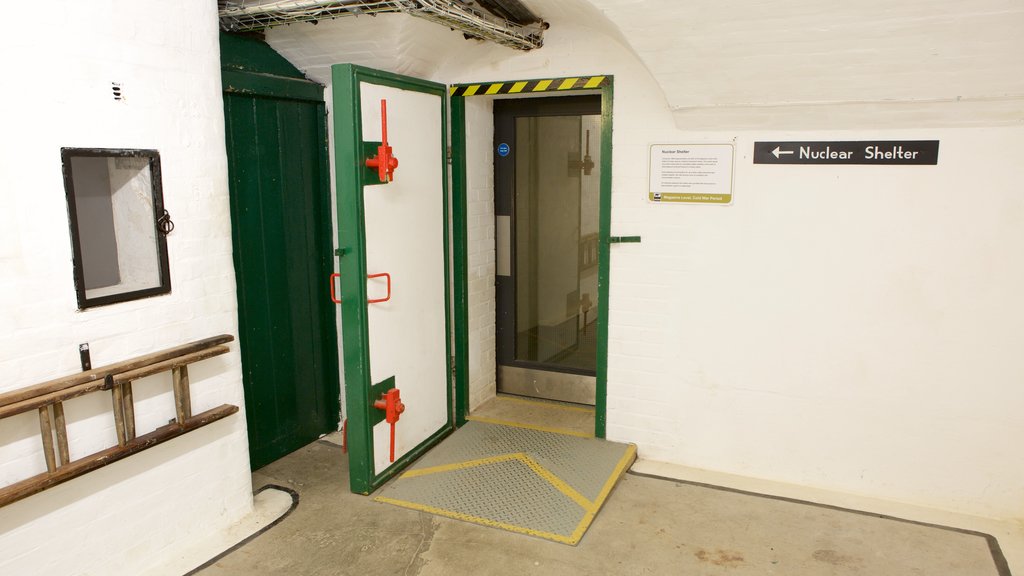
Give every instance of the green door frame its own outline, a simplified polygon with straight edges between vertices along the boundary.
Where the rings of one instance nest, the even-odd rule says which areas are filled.
[[[447,423],[380,474],[374,475],[373,426],[384,419],[383,412],[372,408],[373,402],[393,378],[377,384],[371,383],[367,313],[365,211],[362,187],[379,183],[373,169],[365,168],[360,93],[359,85],[363,82],[440,96],[442,105],[441,150],[439,161],[446,167],[447,114],[446,85],[349,64],[339,64],[332,67],[337,208],[342,301],[342,328],[345,374],[347,427],[351,490],[356,493],[369,494],[451,432],[453,428],[451,372],[447,370]],[[442,178],[445,282],[445,295],[450,294],[449,219],[447,174]],[[445,306],[446,334],[451,334],[451,315],[449,306]],[[446,337],[446,357],[451,358],[451,339]]]
[[[469,340],[467,204],[467,153],[465,97],[505,94],[565,93],[583,90],[601,91],[601,159],[599,241],[597,348],[595,421],[595,437],[602,438],[606,436],[607,390],[609,264],[612,161],[613,75],[600,76],[457,84],[450,88],[452,123],[452,193],[454,257],[454,303],[456,353],[455,360],[455,417],[457,427],[466,423],[469,407]]]

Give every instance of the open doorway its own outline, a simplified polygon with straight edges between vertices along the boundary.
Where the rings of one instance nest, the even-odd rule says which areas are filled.
[[[451,87],[455,268],[456,419],[460,425],[468,419],[479,420],[496,391],[507,407],[534,405],[529,411],[555,414],[555,421],[564,422],[569,412],[547,410],[556,401],[588,416],[584,426],[588,436],[604,437],[606,400],[608,249],[610,227],[612,78],[605,76],[458,84]]]
[[[499,393],[591,405],[596,401],[598,268],[600,195],[600,147],[601,99],[599,95],[499,100],[494,103],[496,296],[496,386]]]

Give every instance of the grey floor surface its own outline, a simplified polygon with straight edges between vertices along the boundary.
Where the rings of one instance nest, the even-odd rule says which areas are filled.
[[[381,489],[373,498],[412,509],[436,508],[443,515],[463,519],[473,518],[479,524],[496,523],[510,530],[574,545],[584,533],[609,490],[633,461],[636,448],[631,445],[519,427],[470,421],[411,466],[408,472]]]
[[[282,522],[198,572],[204,576],[273,574],[302,575],[595,575],[860,575],[999,576],[1000,571],[983,536],[850,512],[629,474],[621,480],[581,543],[574,547],[395,507],[350,493],[347,487],[347,460],[339,446],[320,440],[254,473],[254,488],[273,483],[297,491],[301,497],[297,508]]]

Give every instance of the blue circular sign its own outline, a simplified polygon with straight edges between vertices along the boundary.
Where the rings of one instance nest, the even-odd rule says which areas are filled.
[[[510,152],[510,146],[506,143],[502,143],[498,145],[497,151],[500,156],[504,157],[508,156]]]

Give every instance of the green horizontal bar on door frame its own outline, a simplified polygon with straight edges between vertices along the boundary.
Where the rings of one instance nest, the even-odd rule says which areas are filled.
[[[245,94],[255,96],[269,96],[274,98],[318,102],[324,102],[324,85],[303,79],[296,79],[244,71],[223,69],[222,73],[223,91],[229,93]]]
[[[552,92],[576,90],[589,90],[603,88],[611,82],[607,76],[581,76],[579,77],[570,77],[503,82],[458,84],[449,87],[449,95],[466,97],[473,96],[485,96],[489,95]]]

